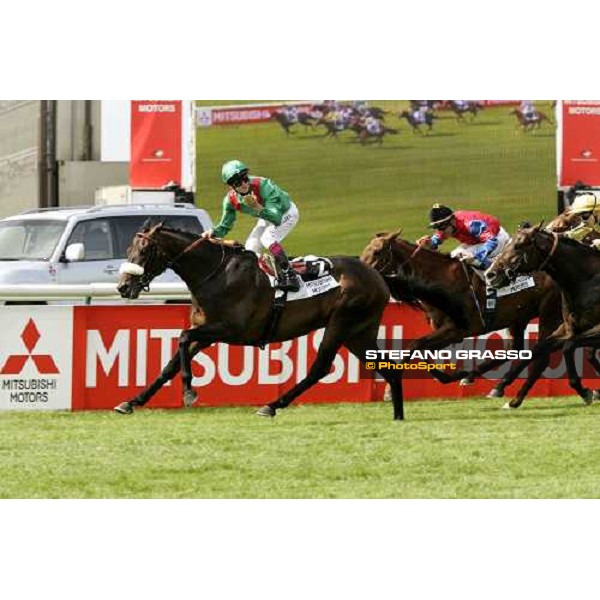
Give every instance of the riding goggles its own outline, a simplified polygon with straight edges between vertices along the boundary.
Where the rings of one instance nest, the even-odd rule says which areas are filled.
[[[240,186],[249,181],[249,178],[247,173],[242,173],[244,174],[240,174],[233,177],[228,181],[228,185],[235,188]]]

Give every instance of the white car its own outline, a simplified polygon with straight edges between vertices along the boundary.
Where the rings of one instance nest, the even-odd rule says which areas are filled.
[[[116,283],[119,278],[119,269],[126,256],[126,250],[136,233],[148,218],[162,222],[167,226],[200,234],[213,226],[208,213],[189,204],[146,204],[142,205],[112,205],[92,207],[37,209],[0,220],[0,284],[69,284]],[[169,269],[154,281],[169,283],[182,281]],[[1,304],[18,303],[7,300]]]

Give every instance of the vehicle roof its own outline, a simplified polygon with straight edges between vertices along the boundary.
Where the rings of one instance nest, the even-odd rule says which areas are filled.
[[[24,219],[31,220],[42,219],[63,221],[67,221],[73,217],[82,215],[91,216],[114,216],[118,215],[129,216],[142,215],[146,213],[171,214],[184,214],[186,211],[192,213],[199,211],[207,212],[191,204],[178,204],[139,204],[117,205],[89,206],[63,207],[41,208],[28,210],[16,215],[10,216],[0,220],[6,221],[9,220],[20,220]]]

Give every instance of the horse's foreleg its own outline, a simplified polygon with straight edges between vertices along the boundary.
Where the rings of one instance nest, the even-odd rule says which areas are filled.
[[[209,346],[223,337],[226,333],[224,326],[217,324],[208,324],[203,326],[182,331],[179,340],[179,353],[181,369],[181,375],[183,387],[183,402],[185,407],[191,407],[197,399],[197,394],[192,388],[192,377],[191,360],[192,356],[191,345],[193,343],[197,344],[201,349]]]
[[[120,414],[132,414],[134,407],[144,406],[166,383],[174,378],[180,370],[180,355],[178,351],[163,369],[158,377],[145,389],[132,399],[121,403],[113,409]],[[192,358],[205,346],[197,345],[193,345],[190,349],[190,357]]]

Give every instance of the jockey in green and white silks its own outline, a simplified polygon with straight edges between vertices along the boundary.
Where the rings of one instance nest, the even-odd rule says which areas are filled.
[[[223,209],[221,219],[215,228],[204,233],[203,237],[212,237],[223,238],[233,228],[238,211],[258,219],[257,223],[246,240],[245,247],[260,256],[264,250],[269,250],[275,259],[279,289],[287,291],[298,291],[300,286],[297,276],[290,267],[288,258],[281,244],[283,240],[295,226],[299,219],[299,211],[287,192],[267,178],[249,175],[247,167],[240,160],[233,160],[225,163],[222,168],[222,180],[231,188],[223,200]]]

